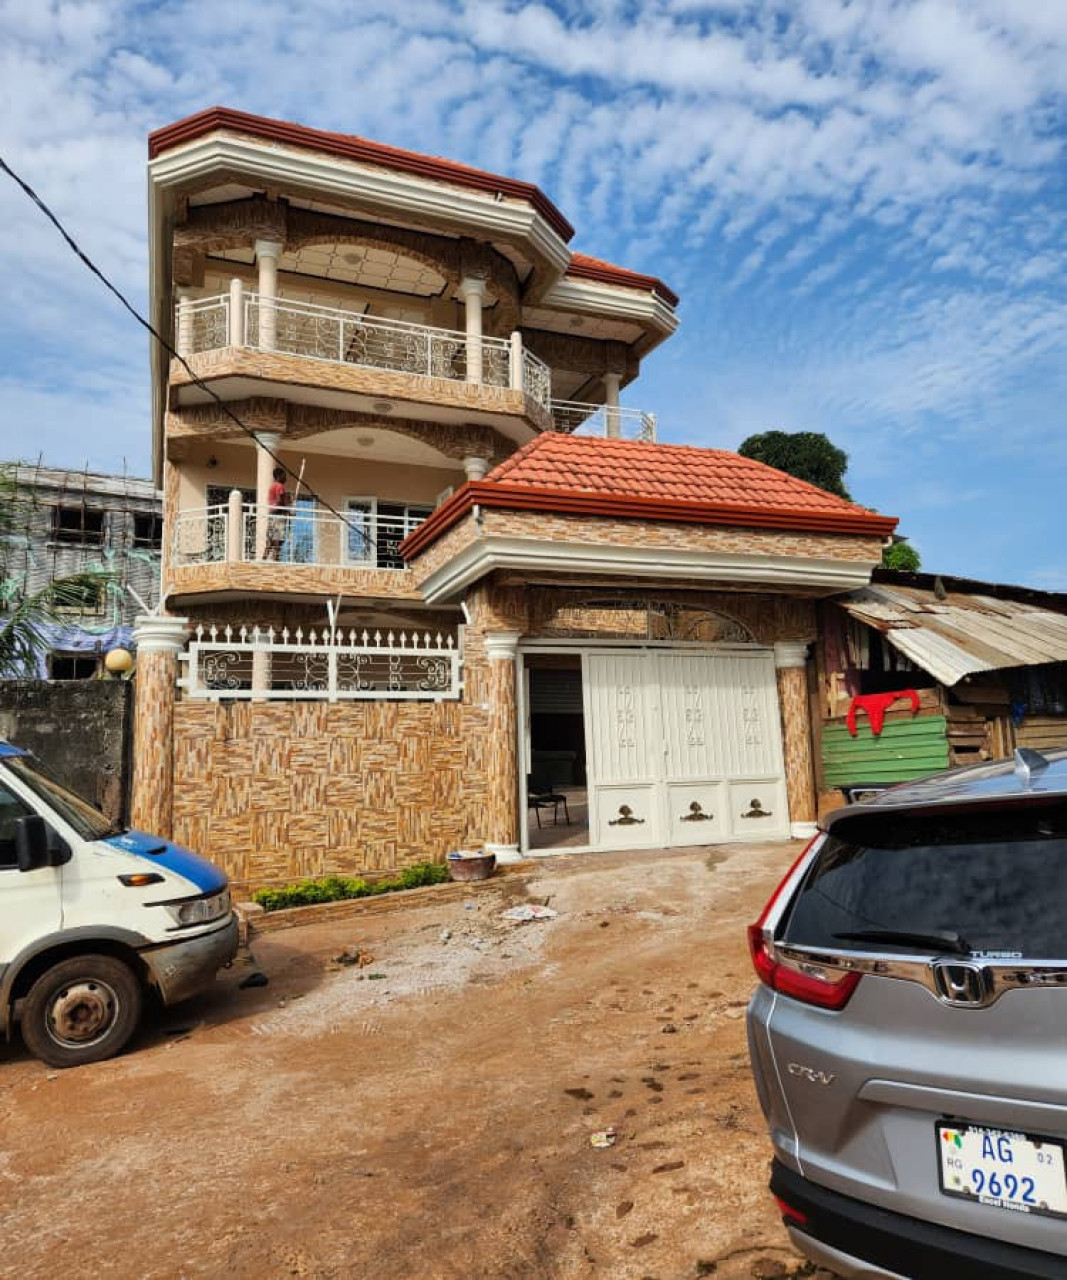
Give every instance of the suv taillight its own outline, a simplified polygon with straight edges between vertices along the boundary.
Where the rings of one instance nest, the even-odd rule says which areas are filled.
[[[776,955],[774,933],[785,907],[798,885],[823,838],[820,833],[805,849],[775,890],[756,923],[748,927],[748,939],[754,967],[760,981],[775,991],[805,1003],[832,1010],[844,1009],[858,984],[861,974],[837,970],[824,970],[813,964],[800,968],[790,961],[783,961]]]

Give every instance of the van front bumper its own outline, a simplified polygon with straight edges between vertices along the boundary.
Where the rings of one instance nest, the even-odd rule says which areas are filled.
[[[223,925],[209,932],[142,950],[141,955],[165,1004],[170,1005],[191,997],[210,985],[219,969],[232,961],[238,949],[238,925],[236,915],[231,913]]]

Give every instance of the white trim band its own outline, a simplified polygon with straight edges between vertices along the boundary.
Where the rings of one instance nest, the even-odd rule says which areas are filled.
[[[427,577],[420,587],[427,602],[436,603],[455,597],[473,582],[498,569],[521,569],[529,572],[592,573],[644,579],[661,579],[674,575],[693,581],[773,585],[787,587],[815,587],[833,591],[846,591],[868,585],[875,562],[721,552],[663,547],[605,545],[548,541],[489,535],[476,540]]]

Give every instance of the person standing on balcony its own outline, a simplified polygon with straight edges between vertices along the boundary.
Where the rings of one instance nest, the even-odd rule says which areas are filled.
[[[283,468],[277,466],[273,472],[273,481],[268,490],[268,509],[266,558],[272,560],[280,560],[283,545],[286,539],[288,509],[291,503],[290,496],[285,484],[286,474]]]

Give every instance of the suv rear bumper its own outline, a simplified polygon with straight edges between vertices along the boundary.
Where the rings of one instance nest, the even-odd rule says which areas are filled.
[[[773,1161],[770,1190],[786,1206],[798,1212],[796,1219],[784,1214],[783,1221],[798,1248],[816,1262],[853,1277],[907,1277],[911,1280],[940,1280],[953,1275],[967,1276],[967,1280],[1067,1280],[1067,1258],[956,1230],[877,1207],[830,1190],[809,1181],[777,1161]]]

